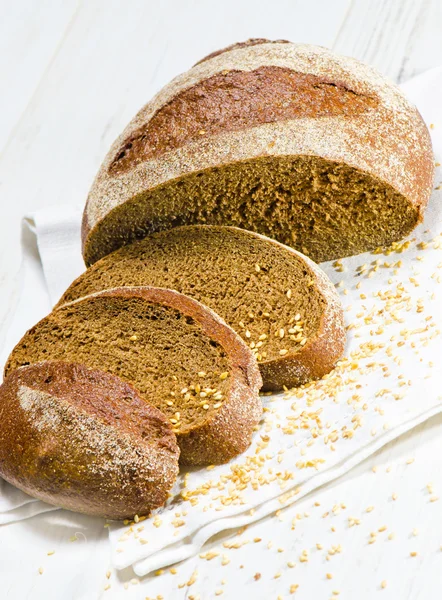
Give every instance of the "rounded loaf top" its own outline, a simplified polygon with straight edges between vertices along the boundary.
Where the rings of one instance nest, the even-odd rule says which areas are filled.
[[[307,253],[316,260],[343,256],[404,237],[419,221],[431,190],[433,159],[429,134],[418,112],[397,86],[368,66],[354,59],[338,55],[325,48],[283,41],[251,40],[212,54],[169,83],[138,113],[111,148],[92,187],[84,214],[83,245],[85,259],[88,264],[137,237],[182,223],[232,224],[268,235]],[[348,194],[352,208],[364,200],[359,212],[368,213],[375,229],[363,242],[343,243],[341,250],[333,239],[342,227],[342,219],[331,211],[317,214],[312,193],[330,195],[329,189]],[[261,219],[247,208],[247,203],[262,204],[261,194],[290,209],[278,217],[285,220],[285,228],[272,222],[274,212],[262,205]],[[304,189],[289,184],[303,180],[299,160],[311,159],[306,169],[311,175]],[[329,249],[315,250],[315,244],[304,241],[306,234],[330,240]],[[377,205],[390,204],[384,223],[376,225]],[[289,217],[301,212],[300,225],[292,223]],[[244,189],[240,189],[234,175],[239,169]],[[226,223],[220,213],[227,202],[233,214],[224,211]],[[335,166],[345,166],[344,172],[334,173]],[[305,225],[307,220],[314,230],[309,232]],[[373,181],[380,187],[373,193]],[[306,209],[305,204],[310,204],[310,218]],[[251,162],[256,170],[246,170]],[[236,193],[238,200],[229,199]]]

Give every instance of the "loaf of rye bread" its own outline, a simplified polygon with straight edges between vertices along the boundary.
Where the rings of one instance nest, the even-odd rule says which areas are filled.
[[[240,335],[256,356],[261,372],[264,390],[280,390],[283,386],[292,387],[321,377],[331,370],[343,353],[345,344],[345,332],[342,306],[335,288],[323,272],[311,260],[292,249],[258,234],[232,227],[202,226],[195,225],[179,227],[152,235],[123,247],[98,261],[77,279],[63,295],[58,306],[95,292],[127,285],[147,285],[173,289],[192,297],[213,309]]]
[[[89,265],[123,245],[147,234],[185,224],[234,225],[270,236],[305,253],[317,262],[367,251],[405,237],[420,221],[432,188],[433,156],[429,133],[419,113],[398,87],[366,65],[323,48],[281,41],[252,40],[212,54],[164,87],[137,115],[112,146],[101,167],[90,192],[84,214],[82,231],[84,260]]]
[[[147,515],[153,509],[164,503],[178,473],[179,451],[172,428],[165,415],[141,398],[136,390],[116,376],[80,365],[60,361],[39,363],[15,370],[0,387],[0,476],[17,487],[37,498],[60,507],[92,515],[115,519],[132,518],[136,515]]]
[[[12,352],[5,367],[6,378],[17,368],[45,360],[59,360],[78,363],[93,369],[100,369],[117,376],[134,386],[145,400],[162,411],[173,426],[181,451],[180,460],[183,464],[202,465],[226,462],[247,449],[262,412],[259,392],[262,382],[256,360],[251,351],[236,333],[211,310],[195,300],[172,290],[143,287],[127,287],[94,294],[58,308],[28,331]]]

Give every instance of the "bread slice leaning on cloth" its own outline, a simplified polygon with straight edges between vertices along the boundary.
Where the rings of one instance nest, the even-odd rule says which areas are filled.
[[[200,465],[226,462],[247,449],[262,412],[259,392],[262,382],[256,360],[251,351],[236,333],[212,311],[197,301],[175,291],[145,287],[129,287],[110,290],[88,296],[56,309],[27,332],[12,352],[5,367],[6,378],[16,368],[44,360],[59,360],[75,362],[111,373],[134,386],[143,398],[163,412],[173,426],[181,450],[180,461],[185,464]]]
[[[92,515],[115,519],[132,518],[136,515],[147,515],[153,509],[163,505],[178,473],[179,449],[171,426],[165,415],[144,400],[134,388],[113,375],[77,364],[57,361],[38,363],[15,370],[0,387],[0,475],[9,482],[34,497],[63,508]]]
[[[86,295],[106,289],[127,285],[151,285],[173,289],[192,297],[213,309],[240,335],[257,358],[261,372],[264,390],[280,390],[283,386],[292,387],[322,377],[332,369],[343,353],[346,339],[342,306],[334,286],[320,268],[306,257],[290,248],[258,234],[231,227],[201,226],[184,226],[155,234],[123,247],[95,263],[70,286],[59,302],[58,306]]]
[[[110,149],[93,183],[83,217],[83,254],[87,266],[128,242],[154,232],[185,224],[233,225],[265,234],[299,250],[318,262],[368,251],[404,237],[420,222],[432,188],[434,161],[429,133],[420,115],[398,87],[371,68],[351,58],[338,55],[325,48],[281,41],[253,40],[213,54],[170,82],[138,113]]]

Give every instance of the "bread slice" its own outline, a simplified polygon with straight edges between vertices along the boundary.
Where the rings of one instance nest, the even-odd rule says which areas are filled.
[[[263,39],[235,45],[213,54],[170,82],[139,112],[110,149],[90,191],[83,218],[83,254],[87,266],[126,243],[147,234],[185,224],[233,225],[265,234],[299,250],[317,262],[364,252],[403,238],[420,222],[432,188],[434,161],[429,133],[419,113],[398,87],[367,66],[351,58],[340,56],[325,48]]]
[[[76,364],[61,362],[42,362],[13,371],[0,388],[0,475],[9,482],[34,497],[60,507],[92,515],[116,519],[132,518],[136,515],[145,515],[164,503],[178,473],[179,451],[174,433],[165,415],[141,398],[136,390],[116,376]]]
[[[242,452],[249,446],[254,428],[259,421],[262,409],[258,393],[262,382],[256,361],[252,353],[237,334],[209,309],[198,302],[174,291],[144,287],[115,289],[88,296],[57,309],[28,331],[12,352],[5,367],[5,376],[18,367],[44,360],[59,360],[75,362],[111,373],[134,385],[144,399],[162,411],[173,425],[181,451],[181,463],[196,465],[223,463]]]
[[[88,294],[109,288],[127,285],[150,285],[171,288],[193,297],[214,310],[239,334],[257,357],[263,380],[264,390],[278,390],[285,386],[292,387],[323,376],[331,370],[343,353],[345,344],[345,333],[342,307],[335,288],[322,271],[306,257],[283,245],[257,234],[231,227],[197,226],[184,226],[149,236],[142,240],[124,247],[105,257],[91,267],[72,284],[60,300],[59,305]]]

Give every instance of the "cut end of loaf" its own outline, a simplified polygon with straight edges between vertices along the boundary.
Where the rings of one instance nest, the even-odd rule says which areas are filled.
[[[84,259],[89,265],[122,246],[154,232],[189,224],[223,225],[227,223],[271,237],[302,252],[317,262],[349,256],[389,244],[405,237],[421,220],[422,208],[413,204],[391,187],[352,167],[311,156],[292,157],[267,157],[198,172],[178,179],[141,194],[114,209],[90,231],[84,225]]]

